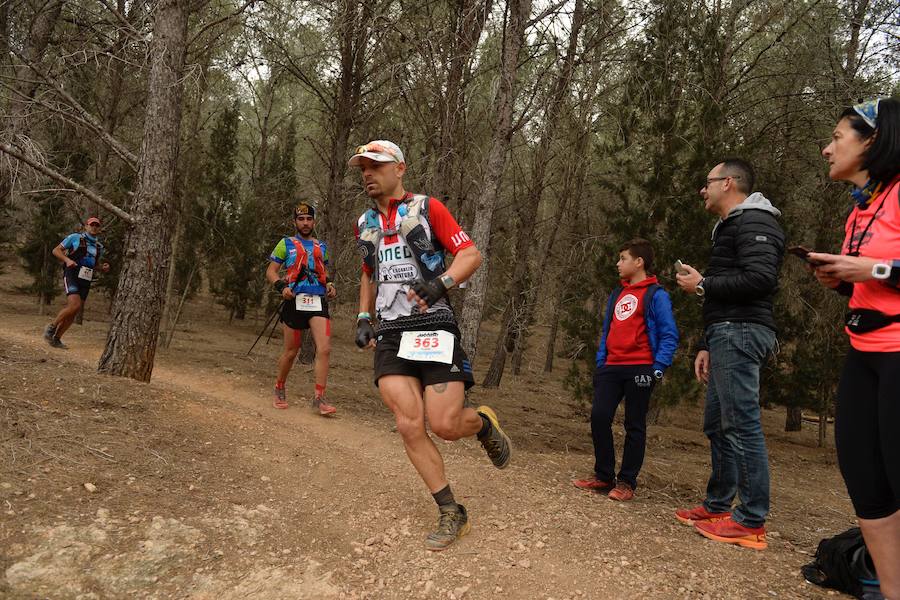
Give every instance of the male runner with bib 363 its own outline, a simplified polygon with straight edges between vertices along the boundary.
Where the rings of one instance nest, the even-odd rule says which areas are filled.
[[[348,165],[360,168],[365,192],[374,203],[357,221],[357,244],[363,259],[356,341],[359,348],[375,347],[375,381],[385,405],[392,411],[409,458],[431,492],[440,512],[438,528],[425,539],[427,550],[442,551],[470,530],[466,509],[455,500],[447,480],[442,456],[424,428],[426,416],[433,434],[448,441],[476,435],[496,468],[506,468],[510,458],[511,443],[500,427],[495,412],[485,405],[476,410],[464,406],[465,390],[474,384],[471,366],[460,344],[458,324],[446,296],[448,289],[470,277],[483,261],[480,253],[443,204],[437,199],[405,192],[402,180],[407,167],[401,150],[390,141],[377,140],[358,148]],[[370,313],[374,304],[378,323],[376,331]],[[445,252],[455,257],[448,269],[445,262]]]
[[[309,204],[301,202],[294,211],[294,221],[297,231],[295,236],[281,239],[270,255],[266,277],[283,299],[281,307],[281,320],[283,324],[284,350],[278,362],[278,371],[274,391],[274,408],[288,409],[285,388],[285,381],[301,346],[301,330],[311,329],[316,348],[314,369],[315,383],[315,393],[311,404],[322,416],[333,415],[337,410],[325,400],[325,390],[329,365],[331,328],[327,300],[336,297],[336,288],[327,275],[328,257],[326,244],[313,237],[315,222],[315,208]],[[279,272],[282,266],[287,270],[283,278]]]

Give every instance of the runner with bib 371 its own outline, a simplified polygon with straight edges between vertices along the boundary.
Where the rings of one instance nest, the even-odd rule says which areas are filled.
[[[402,179],[407,168],[402,152],[393,142],[377,140],[359,148],[348,164],[360,168],[366,194],[374,203],[358,220],[357,243],[363,259],[356,341],[360,348],[375,348],[375,381],[385,404],[393,411],[407,454],[438,505],[440,516],[437,529],[426,538],[426,549],[441,551],[470,530],[466,509],[456,502],[445,475],[443,458],[424,427],[426,415],[433,434],[448,441],[476,435],[495,466],[502,469],[509,463],[511,446],[492,409],[484,405],[475,410],[464,406],[465,390],[474,384],[471,366],[460,344],[458,324],[446,295],[449,288],[469,278],[483,261],[480,253],[441,201],[404,191]],[[446,268],[445,252],[455,256],[451,266]],[[378,321],[377,330],[371,325],[373,304]]]

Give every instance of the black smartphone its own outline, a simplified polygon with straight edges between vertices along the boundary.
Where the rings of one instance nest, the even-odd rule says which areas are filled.
[[[818,266],[824,264],[819,261],[810,260],[808,256],[813,251],[803,246],[795,245],[797,246],[792,246],[787,249],[788,253],[789,253],[803,260],[809,264],[813,266]]]

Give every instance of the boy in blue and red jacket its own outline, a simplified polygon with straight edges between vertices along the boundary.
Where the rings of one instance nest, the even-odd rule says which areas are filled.
[[[669,295],[648,272],[652,269],[653,251],[649,241],[637,238],[628,242],[621,247],[617,267],[623,283],[613,291],[608,299],[593,379],[594,396],[591,417],[591,425],[595,456],[595,477],[573,481],[578,488],[607,494],[612,499],[624,502],[633,498],[639,472],[644,459],[646,440],[646,418],[651,393],[656,383],[662,379],[665,369],[671,365],[679,340]],[[615,454],[611,427],[616,410],[623,396],[625,400],[625,442],[620,472],[615,476]]]

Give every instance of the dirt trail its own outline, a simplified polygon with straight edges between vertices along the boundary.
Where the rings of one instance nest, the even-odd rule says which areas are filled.
[[[589,429],[558,383],[529,374],[499,392],[477,391],[476,400],[493,404],[517,446],[512,465],[505,471],[494,470],[474,439],[440,445],[457,498],[470,510],[473,532],[444,554],[427,554],[421,542],[436,520],[433,502],[409,463],[371,381],[370,356],[352,348],[348,320],[336,319],[330,399],[340,410],[338,419],[322,419],[308,410],[299,390],[311,386],[308,368],[296,366],[289,382],[291,410],[271,409],[268,387],[277,347],[265,345],[253,359],[241,357],[253,338],[252,326],[230,327],[207,315],[199,329],[180,332],[172,349],[160,352],[151,384],[100,376],[94,371],[105,336],[105,323],[90,320],[67,336],[70,351],[51,350],[38,336],[46,319],[31,315],[25,299],[4,293],[0,309],[0,430],[3,464],[0,483],[0,596],[16,598],[484,598],[813,598],[826,596],[801,580],[798,569],[821,536],[845,528],[851,514],[829,451],[809,447],[810,432],[799,444],[771,433],[774,497],[770,549],[759,553],[706,541],[675,521],[671,511],[700,497],[709,460],[694,406],[678,411],[679,426],[652,428],[642,486],[634,503],[620,504],[572,489],[569,478],[591,468]]]

